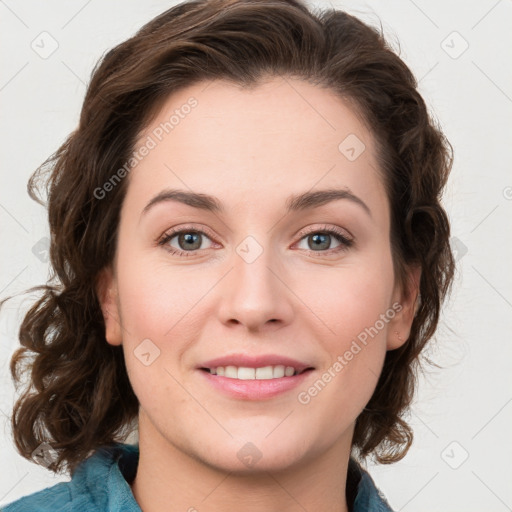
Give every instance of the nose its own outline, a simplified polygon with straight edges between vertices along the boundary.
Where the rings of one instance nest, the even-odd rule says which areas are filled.
[[[227,325],[240,325],[245,327],[248,331],[275,330],[279,329],[290,323],[293,314],[292,293],[287,272],[276,256],[269,250],[264,250],[254,259],[239,249],[233,252],[231,260],[231,270],[223,280],[223,284],[220,288],[219,309],[219,316],[222,322]]]

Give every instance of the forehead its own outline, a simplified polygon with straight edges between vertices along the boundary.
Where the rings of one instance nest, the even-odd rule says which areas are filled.
[[[136,189],[138,196],[147,196],[164,187],[188,188],[198,192],[205,192],[229,199],[229,194],[251,190],[253,200],[272,195],[287,189],[287,195],[318,187],[336,186],[357,189],[360,194],[372,195],[383,191],[380,183],[374,139],[355,109],[332,91],[297,79],[277,77],[269,79],[249,89],[225,81],[201,82],[176,92],[167,98],[149,124],[140,132],[135,150],[140,151],[145,146],[150,147],[130,172],[131,190]]]

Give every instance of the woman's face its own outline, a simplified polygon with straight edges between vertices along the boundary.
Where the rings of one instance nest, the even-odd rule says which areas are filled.
[[[106,271],[99,292],[105,313],[107,342],[123,346],[129,378],[140,403],[140,435],[163,446],[173,446],[194,459],[224,470],[277,470],[324,455],[349,451],[355,421],[373,393],[387,350],[399,347],[409,335],[415,292],[404,295],[395,282],[390,245],[390,214],[386,193],[378,169],[375,140],[351,108],[332,92],[298,80],[274,78],[249,91],[222,81],[197,84],[172,95],[140,136],[137,147],[137,163],[129,175],[129,185],[121,213],[114,272]],[[282,366],[308,370],[296,376],[282,376]]]

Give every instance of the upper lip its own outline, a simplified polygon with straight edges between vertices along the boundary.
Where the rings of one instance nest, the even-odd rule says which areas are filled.
[[[246,354],[232,354],[206,361],[198,366],[199,369],[204,368],[212,369],[213,368],[230,366],[255,368],[280,365],[292,367],[299,373],[308,368],[313,368],[312,365],[284,356],[273,354],[254,356]]]

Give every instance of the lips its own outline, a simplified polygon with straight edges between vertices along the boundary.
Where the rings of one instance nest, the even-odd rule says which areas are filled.
[[[288,357],[275,354],[271,354],[255,356],[251,356],[247,354],[233,354],[206,361],[197,366],[198,369],[205,370],[210,370],[219,367],[225,367],[230,366],[252,368],[259,368],[269,366],[274,366],[281,365],[285,367],[293,367],[298,375],[305,370],[314,368],[311,364]]]

